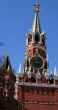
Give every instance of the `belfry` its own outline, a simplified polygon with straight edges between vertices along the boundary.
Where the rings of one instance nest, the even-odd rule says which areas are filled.
[[[19,71],[17,77],[16,76],[15,91],[15,98],[18,102],[18,109],[21,110],[58,110],[58,97],[57,99],[58,95],[58,75],[56,69],[56,68],[55,66],[54,74],[50,74],[48,71],[48,57],[46,51],[46,35],[44,31],[43,32],[40,24],[39,16],[39,12],[40,12],[38,3],[36,2],[34,6],[34,9],[35,15],[31,31],[29,31],[26,35],[26,48],[24,64],[24,73],[20,72],[22,71]],[[22,70],[20,68],[19,68],[19,70]]]

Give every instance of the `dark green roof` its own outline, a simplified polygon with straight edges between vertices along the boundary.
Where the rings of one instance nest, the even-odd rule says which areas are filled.
[[[7,68],[12,69],[11,66],[10,60],[8,55],[6,55],[4,62],[2,66],[3,71],[4,70],[8,70],[9,69]]]

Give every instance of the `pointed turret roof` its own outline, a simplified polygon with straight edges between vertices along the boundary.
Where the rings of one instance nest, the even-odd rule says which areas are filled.
[[[21,64],[20,62],[18,73],[21,74],[22,73],[22,69]]]
[[[57,70],[55,65],[54,72],[54,76],[57,77],[58,75]]]
[[[37,2],[34,6],[35,15],[32,27],[32,33],[37,33],[35,32],[41,33],[41,28],[39,20],[38,11],[39,13],[39,6]]]
[[[17,72],[17,76],[15,77],[23,77],[24,72],[23,71],[21,63],[20,62],[19,68]]]
[[[7,53],[5,60],[5,65],[7,70],[8,68],[11,69],[11,67],[10,60],[8,55]]]
[[[8,54],[7,53],[3,64],[3,65],[4,70],[8,70],[7,71],[12,69],[11,66]]]

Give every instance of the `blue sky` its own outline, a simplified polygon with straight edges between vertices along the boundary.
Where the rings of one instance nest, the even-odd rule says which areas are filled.
[[[0,47],[0,56],[2,55],[6,55],[7,52],[9,55],[12,66],[15,70],[16,72],[19,66],[19,65],[21,61],[23,65],[24,58],[25,52],[26,45],[25,47],[26,37],[26,32],[28,32],[32,27],[32,25],[34,17],[33,6],[36,0],[0,0],[0,40],[3,44],[4,42],[4,46]],[[50,72],[51,70],[53,71],[56,64],[57,70],[58,68],[58,0],[39,0],[40,8],[40,22],[42,29],[43,30],[45,31],[47,39],[46,43],[47,47],[47,51],[49,58],[49,68]]]

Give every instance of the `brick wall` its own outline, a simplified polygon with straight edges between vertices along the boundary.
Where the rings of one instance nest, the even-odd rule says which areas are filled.
[[[28,87],[20,86],[19,85],[19,89],[18,92],[19,90],[18,95],[19,99],[17,100],[21,101],[21,104],[24,103],[24,106],[25,110],[58,110],[58,89],[57,88],[53,88],[41,87],[30,87],[26,86]]]

